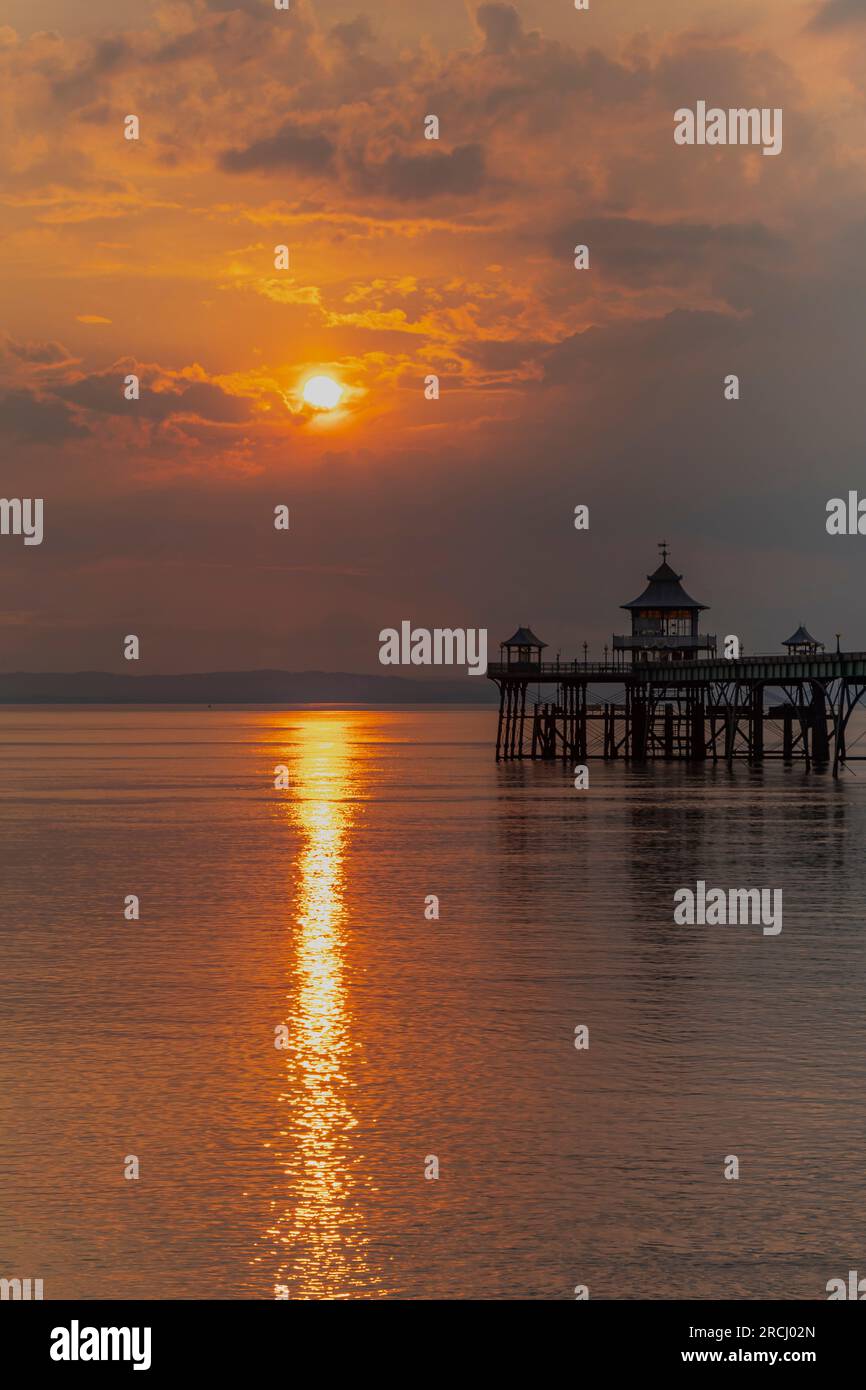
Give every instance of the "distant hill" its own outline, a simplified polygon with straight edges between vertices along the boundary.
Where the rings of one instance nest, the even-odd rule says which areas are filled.
[[[456,680],[419,680],[400,676],[311,671],[254,670],[250,671],[223,671],[172,675],[124,674],[96,671],[65,673],[0,672],[0,703],[119,703],[154,704],[335,703],[339,704],[494,703],[497,698],[495,687],[484,677],[464,675]]]

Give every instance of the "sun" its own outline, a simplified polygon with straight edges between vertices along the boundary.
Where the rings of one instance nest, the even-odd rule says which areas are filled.
[[[331,378],[325,375],[316,375],[307,380],[303,388],[303,398],[306,403],[316,409],[323,410],[330,410],[337,406],[343,394],[343,387]]]

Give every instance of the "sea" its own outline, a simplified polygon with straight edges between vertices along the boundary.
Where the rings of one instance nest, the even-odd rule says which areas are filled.
[[[850,763],[838,779],[799,764],[592,763],[585,789],[567,763],[495,763],[496,710],[482,707],[6,707],[0,708],[0,1277],[42,1278],[45,1299],[825,1299],[827,1281],[866,1267],[866,929],[866,764]],[[676,925],[673,894],[697,885],[782,890],[783,930],[768,936],[758,924]]]

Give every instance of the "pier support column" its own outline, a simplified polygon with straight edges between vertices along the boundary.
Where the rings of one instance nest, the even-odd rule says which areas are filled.
[[[792,707],[783,710],[783,761],[790,764],[793,760],[793,727],[794,711]]]
[[[526,685],[524,682],[520,688],[519,728],[518,731],[518,750],[517,755],[520,760],[524,757],[524,740],[526,709]]]
[[[733,762],[735,738],[736,734],[736,714],[734,706],[729,701],[725,713],[725,757],[729,767],[732,767]]]
[[[616,706],[614,702],[606,702],[604,706],[604,760],[614,760],[618,757],[616,743]]]
[[[587,690],[586,685],[582,684],[579,691],[579,698],[577,724],[577,756],[582,763],[586,761],[587,755]]]
[[[556,752],[555,744],[556,740],[555,736],[556,722],[555,707],[548,703],[544,705],[543,739],[542,756],[546,761],[555,758]]]
[[[809,721],[812,728],[812,755],[815,763],[827,763],[829,759],[829,743],[827,725],[826,699],[824,688],[813,682]]]
[[[707,691],[707,705],[706,714],[709,726],[709,738],[712,759],[714,763],[718,760],[718,738],[717,717],[720,700],[720,693],[718,687],[708,686]]]
[[[752,688],[750,699],[750,758],[754,763],[763,761],[764,746],[763,693],[763,687],[757,685]]]
[[[647,702],[642,693],[635,691],[633,695],[632,704],[631,732],[632,738],[631,756],[635,762],[645,762],[647,751],[648,717]]]
[[[798,715],[801,733],[801,739],[804,757],[807,770],[811,770],[811,751],[812,743],[811,738],[812,732],[809,707],[806,702],[803,684],[799,683],[797,687]]]
[[[505,698],[505,688],[504,683],[499,685],[500,698],[497,733],[496,750],[496,762],[500,761],[501,755]]]
[[[691,705],[690,736],[690,756],[692,760],[701,761],[706,759],[705,707],[701,699],[696,695],[692,698]]]
[[[521,695],[525,699],[525,685],[512,680],[504,682],[503,688],[504,700],[504,721],[500,716],[501,728],[502,759],[507,761],[514,760],[517,755],[517,741],[519,732],[522,740],[522,729],[520,723],[520,707]]]
[[[866,690],[862,683],[841,679],[837,686],[835,709],[834,776],[838,777],[840,769],[845,765],[847,753],[846,744],[846,726],[852,712],[859,704]]]
[[[666,703],[664,707],[664,754],[665,760],[672,760],[674,756],[674,713],[672,704]]]
[[[846,712],[846,704],[850,697],[850,694],[847,681],[840,681],[838,686],[837,703],[835,715],[834,757],[833,776],[838,778],[840,766],[845,763],[846,753],[845,732],[847,719]]]
[[[566,762],[573,753],[574,738],[573,731],[573,699],[574,693],[572,688],[568,686],[559,686],[559,703],[561,711],[562,732],[561,759]]]

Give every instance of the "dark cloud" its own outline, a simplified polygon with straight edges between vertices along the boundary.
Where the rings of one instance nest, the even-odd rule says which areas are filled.
[[[335,24],[330,31],[330,36],[339,42],[351,52],[355,53],[365,45],[373,40],[374,35],[368,18],[364,15],[359,15],[352,21]]]
[[[219,423],[238,423],[249,419],[252,412],[251,399],[227,393],[216,383],[195,381],[183,384],[179,391],[150,393],[150,406],[158,411],[164,411],[166,415],[191,414],[207,420]]]
[[[189,58],[193,58],[201,54],[202,36],[198,31],[193,30],[174,39],[168,43],[163,45],[150,56],[148,61],[155,65],[169,64],[175,62],[181,62]]]
[[[408,155],[395,152],[379,164],[365,164],[359,172],[362,185],[366,191],[405,201],[421,201],[445,195],[466,196],[477,193],[487,182],[484,152],[479,144],[468,144],[457,147],[449,153],[432,148],[422,154]]]
[[[29,391],[23,389],[0,393],[0,435],[20,443],[59,444],[87,434],[87,430],[78,424],[68,406],[59,401],[41,399]]]
[[[109,103],[102,101],[88,107],[79,109],[77,119],[87,124],[98,125],[105,125],[115,117],[115,112]]]
[[[785,240],[758,222],[713,225],[683,222],[659,224],[640,219],[623,217],[586,219],[557,230],[549,237],[550,249],[557,259],[566,261],[577,243],[589,244],[594,269],[632,287],[663,284],[682,285],[684,278],[702,271],[723,269],[736,258],[771,259],[775,264],[788,251]]]
[[[169,387],[160,382],[161,389],[153,389],[148,383],[149,372],[132,362],[107,372],[85,377],[58,390],[57,394],[66,400],[89,410],[121,416],[134,420],[138,418],[159,421],[181,416],[193,416],[219,424],[239,423],[248,420],[251,414],[251,402],[249,398],[229,394],[216,383],[175,377]],[[126,401],[124,394],[124,378],[131,371],[141,376],[141,393],[138,401]]]
[[[503,53],[511,50],[522,36],[522,24],[517,10],[511,4],[495,3],[484,3],[479,8],[476,15],[476,20],[485,38],[485,48],[491,52]]]
[[[314,172],[320,172],[333,166],[334,144],[325,134],[286,121],[275,135],[258,140],[244,148],[226,150],[219,158],[219,166],[228,173],[271,172],[287,169]]]
[[[739,320],[717,313],[686,310],[677,310],[660,318],[588,329],[571,336],[548,350],[544,357],[544,382],[555,386],[572,382],[579,376],[583,379],[608,380],[614,385],[624,373],[655,387],[657,376],[667,377],[676,384],[678,368],[684,363],[692,367],[698,360],[699,351],[715,351],[728,346],[748,332]]]
[[[540,341],[516,339],[510,340],[485,340],[464,342],[461,346],[461,351],[467,358],[478,363],[483,369],[494,372],[510,372],[535,358],[542,351],[550,345]]]
[[[255,18],[273,18],[267,11],[273,8],[272,1],[270,5],[263,4],[261,0],[205,0],[205,4],[208,9],[220,12],[240,11]]]
[[[25,363],[36,365],[53,365],[70,360],[71,355],[66,347],[57,341],[39,342],[18,342],[8,336],[3,346],[6,353]]]
[[[544,125],[562,122],[562,108],[556,104],[560,98],[590,94],[594,104],[625,101],[636,97],[647,87],[650,77],[648,69],[639,62],[631,66],[608,57],[597,48],[579,51],[556,40],[546,39],[536,31],[524,32],[519,15],[512,5],[490,3],[480,6],[476,18],[485,40],[480,57],[492,60],[479,72],[477,55],[471,55],[463,70],[464,81],[487,112],[511,111],[522,115],[529,126]]]
[[[55,97],[64,104],[72,107],[93,101],[95,93],[103,79],[131,65],[136,57],[131,44],[124,37],[113,37],[97,43],[88,61],[54,82],[53,89]]]
[[[866,0],[826,0],[811,21],[809,27],[818,31],[827,31],[858,23],[866,24]]]

